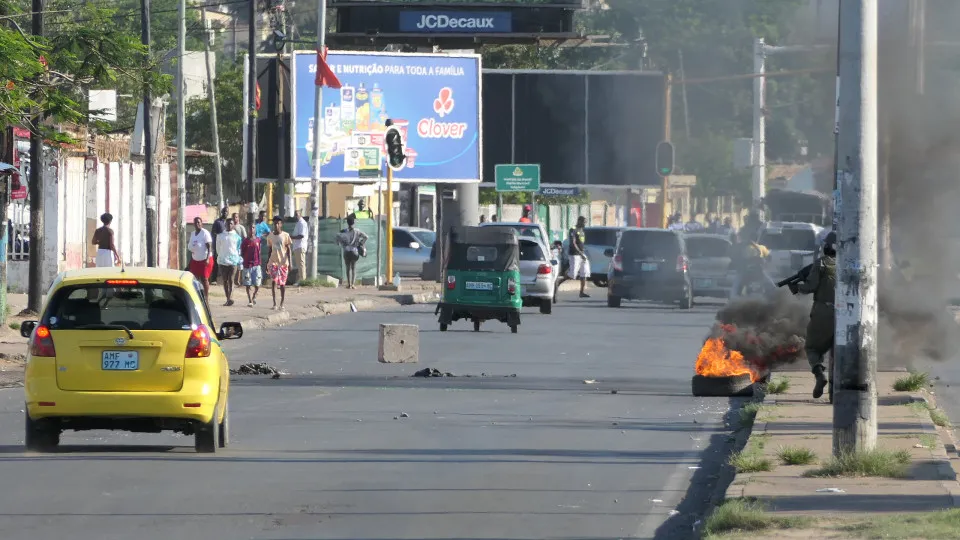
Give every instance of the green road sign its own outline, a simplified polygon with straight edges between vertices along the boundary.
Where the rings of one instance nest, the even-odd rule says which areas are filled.
[[[358,172],[358,178],[379,178],[381,175],[381,169],[360,169]]]
[[[540,189],[540,164],[502,164],[495,166],[496,191],[501,192],[534,192]]]

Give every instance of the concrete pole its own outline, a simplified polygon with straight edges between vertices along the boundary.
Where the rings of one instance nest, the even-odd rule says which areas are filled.
[[[833,454],[874,449],[877,441],[877,389],[875,385],[877,362],[877,179],[878,169],[877,70],[877,0],[845,0],[840,7],[841,33],[839,47],[840,76],[843,82],[840,89],[840,130],[838,138],[840,211],[838,236],[839,252],[836,298],[835,371],[838,380],[834,387]]]
[[[249,5],[248,42],[248,61],[249,67],[248,90],[247,115],[249,122],[247,129],[247,161],[246,165],[247,177],[247,183],[245,187],[247,191],[248,207],[246,227],[253,226],[257,215],[257,210],[255,196],[255,186],[257,170],[257,129],[259,116],[256,106],[258,74],[258,70],[256,53],[259,40],[257,25],[258,14],[257,10],[258,2],[251,0]]]
[[[765,196],[766,167],[765,156],[765,73],[766,48],[763,38],[757,38],[754,43],[754,74],[758,76],[753,77],[753,124],[754,166],[752,172],[752,207],[758,218],[764,221],[762,200]]]
[[[320,157],[320,147],[323,119],[322,86],[316,86],[315,91],[314,123],[313,128],[313,172],[311,180],[311,193],[310,197],[311,213],[311,239],[310,248],[311,255],[307,257],[307,269],[308,277],[313,280],[317,278],[317,260],[319,249],[319,225],[321,190],[320,176],[322,161]],[[326,15],[326,0],[318,0],[318,20],[317,31],[318,39],[317,50],[322,52],[325,45]],[[322,199],[324,204],[323,217],[328,217],[327,199],[324,192]]]
[[[184,69],[186,40],[186,0],[178,0],[178,63],[177,78],[179,87],[176,94],[177,104],[177,153],[178,221],[177,225],[179,254],[178,267],[182,269],[188,264],[187,253],[187,243],[185,237],[186,224],[185,219],[187,171],[185,160],[186,110]]]
[[[672,133],[672,75],[668,73],[665,78],[664,99],[664,122],[663,141],[671,142]],[[668,189],[668,176],[661,175],[661,228],[667,229],[668,217],[667,209]]]
[[[145,193],[145,206],[146,214],[144,235],[146,250],[146,267],[156,267],[158,259],[157,254],[158,247],[157,240],[157,200],[154,187],[154,137],[152,121],[153,101],[149,87],[144,84],[143,101],[143,108],[144,171]],[[151,42],[151,26],[150,22],[151,6],[150,0],[141,0],[141,34],[142,42],[146,47],[147,58],[149,58]]]
[[[44,230],[43,141],[40,131],[40,125],[43,120],[43,111],[39,111],[30,119],[30,177],[28,183],[30,210],[28,279],[28,311],[39,314],[42,309],[42,296],[44,292],[43,274],[44,252]],[[32,0],[32,35],[42,36],[44,32],[44,0]]]
[[[206,35],[204,41],[207,90],[209,102],[211,127],[213,139],[212,141],[215,158],[214,168],[218,203],[218,211],[226,206],[226,201],[223,189],[221,158],[219,140],[216,97],[211,62],[211,44],[212,36],[208,27],[205,7],[201,9],[201,23]]]

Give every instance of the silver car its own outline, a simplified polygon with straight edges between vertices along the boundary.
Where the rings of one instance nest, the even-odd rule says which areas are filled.
[[[419,277],[423,268],[423,264],[429,260],[431,251],[436,239],[436,232],[427,229],[408,227],[393,227],[393,259],[394,271],[404,277]]]
[[[545,228],[542,224],[538,223],[510,222],[486,222],[479,225],[481,227],[506,227],[513,228],[518,235],[518,238],[530,238],[534,239],[540,243],[546,253],[550,253],[551,249],[549,237]],[[553,268],[554,273],[558,273],[560,269],[560,261],[557,261]]]
[[[699,233],[688,233],[684,235],[689,265],[689,272],[694,296],[700,297],[729,298],[734,276],[731,270],[733,245],[728,235]]]
[[[521,294],[524,305],[533,306],[539,306],[541,314],[550,314],[552,310],[552,301],[557,275],[555,269],[558,265],[558,261],[552,260],[550,253],[543,248],[542,244],[531,238],[519,237],[519,262],[521,278]]]

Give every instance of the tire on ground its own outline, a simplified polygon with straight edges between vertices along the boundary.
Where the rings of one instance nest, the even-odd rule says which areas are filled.
[[[711,377],[699,375],[695,375],[692,379],[692,392],[693,396],[714,397],[743,396],[749,396],[753,395],[753,387],[750,375],[742,375],[726,377]]]

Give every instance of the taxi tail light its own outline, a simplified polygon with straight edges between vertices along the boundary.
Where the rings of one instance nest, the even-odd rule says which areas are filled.
[[[451,275],[452,276],[447,276],[446,284],[446,288],[449,290],[454,290],[456,287],[456,277]]]
[[[51,333],[48,327],[40,325],[34,331],[30,346],[30,352],[33,357],[55,357],[56,353],[54,344]]]
[[[516,293],[516,283],[513,279],[509,279],[508,282],[508,293],[512,295]]]
[[[185,358],[202,358],[209,357],[211,353],[211,339],[209,331],[205,325],[201,325],[192,331],[191,335],[186,347]]]
[[[688,260],[686,256],[680,255],[677,260],[676,271],[679,272],[686,272],[688,269]]]
[[[541,264],[538,268],[538,274],[547,275],[551,273],[552,271],[551,266],[546,264]]]
[[[623,271],[623,261],[621,255],[615,255],[612,259],[612,266],[615,271]]]

